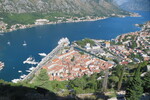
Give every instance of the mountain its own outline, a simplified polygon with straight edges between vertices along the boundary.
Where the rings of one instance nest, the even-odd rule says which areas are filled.
[[[124,12],[117,7],[113,5],[110,1],[111,0],[0,0],[0,12],[13,13],[43,13],[41,14],[49,13],[58,12],[70,14],[88,15],[105,15],[103,16],[109,15],[113,13],[117,14],[121,14]]]
[[[150,11],[150,0],[113,0],[116,4],[120,6],[121,8],[129,10],[137,10]]]

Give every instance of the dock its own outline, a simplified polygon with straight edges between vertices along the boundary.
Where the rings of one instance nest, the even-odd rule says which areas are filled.
[[[59,41],[57,46],[46,56],[45,56],[35,68],[35,69],[31,71],[28,75],[21,80],[21,81],[30,80],[35,76],[33,75],[37,75],[35,74],[40,71],[41,68],[51,60],[54,59],[52,58],[56,56],[54,55],[57,55],[64,47],[69,45],[70,43],[68,39],[66,38],[61,38],[63,39],[59,39],[61,40]]]

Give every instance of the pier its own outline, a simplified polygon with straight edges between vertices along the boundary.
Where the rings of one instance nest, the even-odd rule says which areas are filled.
[[[35,74],[36,76],[37,71],[38,73],[40,69],[51,60],[52,60],[54,56],[58,54],[64,47],[69,45],[70,43],[68,39],[66,38],[61,38],[63,39],[59,39],[61,40],[59,41],[57,46],[45,57],[41,60],[41,62],[37,65],[35,69],[31,71],[28,75],[21,80],[22,81],[29,80],[33,78],[34,76]]]

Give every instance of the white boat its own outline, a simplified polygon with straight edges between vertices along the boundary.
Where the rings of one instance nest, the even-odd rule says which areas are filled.
[[[35,68],[36,67],[32,67],[28,69],[31,71],[35,69]]]
[[[4,66],[4,63],[0,61],[0,70],[2,70]]]
[[[28,58],[24,61],[23,60],[23,64],[31,64],[35,65],[39,63],[34,61],[36,60],[31,57],[30,57]]]
[[[20,70],[17,72],[22,73],[22,71]]]
[[[7,44],[10,45],[11,44],[8,40]]]
[[[46,53],[38,53],[39,55],[44,57],[47,56]]]
[[[30,73],[31,71],[32,70],[27,70],[25,71]]]
[[[27,45],[26,41],[24,41],[23,46],[26,46]]]
[[[21,75],[20,78],[22,79],[26,77],[28,75],[23,74],[25,75]]]
[[[20,81],[20,79],[13,79],[12,82],[15,83],[16,83]]]

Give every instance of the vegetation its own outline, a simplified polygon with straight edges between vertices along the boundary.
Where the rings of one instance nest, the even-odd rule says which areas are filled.
[[[146,73],[146,74],[143,78],[143,85],[142,85],[144,89],[144,92],[146,92],[150,93],[150,71]]]
[[[139,100],[142,95],[143,92],[142,81],[140,77],[140,72],[141,66],[139,65],[137,70],[136,70],[135,74],[133,78],[131,77],[128,83],[128,85],[126,91],[126,99],[129,100]]]
[[[54,18],[57,17],[69,17],[74,15],[72,15],[61,13],[57,13],[53,12],[55,13],[44,14],[38,13],[18,13],[20,14],[12,13],[0,13],[0,18],[4,18],[2,19],[0,19],[9,25],[10,26],[16,24],[24,24],[25,25],[30,24],[34,24],[35,20],[38,19],[45,18],[51,21],[55,21],[55,22],[59,19]]]
[[[93,40],[86,38],[87,39],[80,40],[76,42],[78,45],[84,48],[88,42],[89,44],[90,42],[90,46],[96,45],[95,44],[95,42]]]
[[[110,91],[109,97],[115,97],[116,95],[116,91],[119,90],[126,90],[126,96],[127,100],[138,100],[141,96],[143,92],[146,93],[150,93],[150,72],[146,72],[148,73],[143,77],[139,76],[145,71],[145,66],[149,63],[147,62],[143,62],[139,64],[132,64],[124,66],[125,65],[118,65],[108,72],[112,72],[111,75],[107,75],[107,73],[102,71],[99,73],[94,73],[94,74],[90,76],[84,75],[83,77],[74,79],[75,80],[63,81],[49,81],[49,78],[45,69],[42,69],[39,74],[39,75],[35,77],[32,84],[27,82],[17,83],[17,84],[9,82],[6,82],[2,80],[0,81],[0,85],[4,87],[0,87],[0,90],[4,92],[0,92],[0,96],[6,96],[10,97],[12,96],[15,98],[21,98],[21,95],[23,98],[26,93],[30,93],[34,94],[38,93],[38,91],[39,87],[45,91],[49,91],[50,92],[45,92],[47,93],[53,97],[56,98],[56,95],[50,91],[52,91],[59,94],[59,95],[64,97],[70,95],[74,95],[85,93],[102,93],[104,88],[102,87],[106,87],[105,90],[106,88],[105,92]],[[16,91],[15,90],[16,88],[20,90]],[[105,76],[108,76],[108,78],[105,78]],[[13,91],[13,93],[11,92],[8,91]],[[23,90],[24,92],[21,91]],[[107,86],[108,84],[108,88]]]
[[[136,54],[132,53],[129,55],[129,59],[130,58],[134,60],[134,58],[138,58],[140,60],[144,59],[143,58],[140,54]]]
[[[42,69],[37,77],[35,77],[34,85],[39,87],[46,88],[49,86],[49,77],[47,73],[46,69]]]

